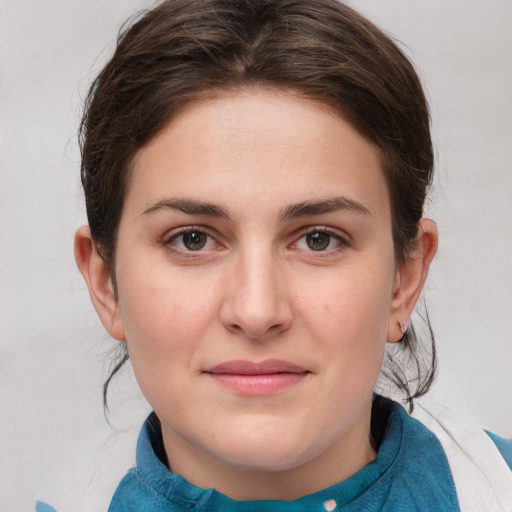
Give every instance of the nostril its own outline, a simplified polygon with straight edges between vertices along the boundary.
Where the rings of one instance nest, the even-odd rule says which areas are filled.
[[[233,333],[234,334],[242,334],[244,333],[244,329],[239,325],[235,323],[231,324],[229,324],[226,326],[228,331]]]
[[[268,327],[262,328],[257,328],[248,326],[244,327],[236,323],[226,324],[226,329],[231,333],[239,336],[242,335],[248,339],[257,340],[263,340],[272,337],[276,336],[282,331],[286,328],[281,324],[276,323]]]

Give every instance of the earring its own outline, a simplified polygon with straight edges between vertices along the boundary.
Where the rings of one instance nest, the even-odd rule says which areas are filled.
[[[397,343],[403,342],[405,338],[407,331],[407,325],[405,325],[401,323],[399,323],[400,331],[402,332],[402,336],[398,341],[397,339]]]

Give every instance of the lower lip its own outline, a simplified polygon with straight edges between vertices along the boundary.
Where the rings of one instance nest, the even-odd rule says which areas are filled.
[[[215,381],[221,385],[239,393],[249,395],[270,395],[295,385],[302,381],[309,374],[305,372],[303,373],[286,373],[264,374],[251,375],[239,374],[209,374]]]

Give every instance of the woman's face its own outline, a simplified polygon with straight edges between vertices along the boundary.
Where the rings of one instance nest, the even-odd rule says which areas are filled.
[[[117,336],[127,340],[131,360],[140,387],[160,419],[171,468],[204,488],[216,484],[215,476],[242,469],[248,474],[310,471],[317,464],[323,477],[338,480],[340,457],[358,462],[352,473],[374,456],[368,441],[371,394],[380,370],[385,343],[398,330],[392,307],[399,280],[394,255],[389,198],[378,149],[360,135],[342,117],[317,102],[284,92],[250,89],[196,101],[180,112],[136,157],[119,228],[116,265],[120,330]]]

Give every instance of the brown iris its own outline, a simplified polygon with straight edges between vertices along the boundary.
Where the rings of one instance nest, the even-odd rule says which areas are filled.
[[[329,234],[322,232],[313,232],[315,233],[310,233],[306,235],[306,243],[310,249],[316,251],[320,251],[324,250],[329,246],[331,238]]]
[[[182,236],[183,245],[189,250],[194,251],[200,250],[204,248],[207,242],[207,235],[204,233],[196,231],[192,231],[187,233],[183,233]]]

